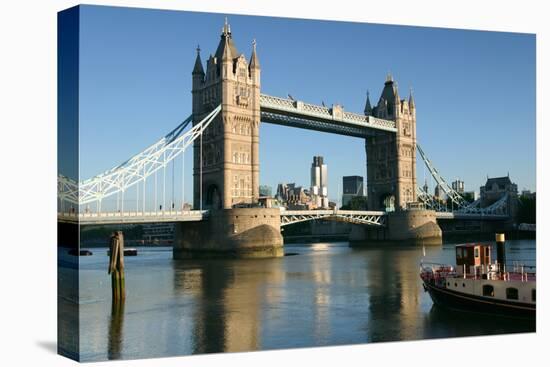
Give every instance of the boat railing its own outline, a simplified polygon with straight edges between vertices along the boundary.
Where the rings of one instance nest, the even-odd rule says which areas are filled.
[[[430,278],[438,278],[452,276],[456,276],[457,273],[455,269],[452,265],[432,262],[421,262],[420,267],[422,276]]]
[[[436,279],[443,277],[452,277],[468,279],[485,279],[492,280],[515,281],[519,280],[523,282],[532,281],[536,280],[536,266],[526,265],[520,262],[515,262],[510,266],[504,266],[504,272],[500,272],[496,263],[487,265],[476,265],[469,269],[473,271],[467,271],[465,264],[459,273],[452,265],[433,262],[420,262],[421,278]]]

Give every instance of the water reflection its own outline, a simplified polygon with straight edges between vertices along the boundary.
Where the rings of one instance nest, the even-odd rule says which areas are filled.
[[[400,330],[399,321],[401,310],[401,298],[402,294],[401,283],[401,269],[398,268],[395,253],[386,249],[376,248],[366,250],[362,252],[363,258],[365,259],[366,279],[368,286],[369,300],[368,304],[369,316],[368,314],[367,337],[368,341],[382,341],[391,340],[397,338]],[[385,323],[385,329],[381,326]]]
[[[116,299],[112,300],[111,313],[108,336],[108,351],[107,355],[109,360],[113,360],[120,359],[121,357],[122,346],[124,337],[123,333],[124,317],[125,299]]]
[[[434,307],[428,294],[423,291],[418,273],[419,260],[442,262],[452,261],[455,246],[426,247],[424,256],[421,246],[397,247],[388,246],[364,249],[350,249],[346,243],[319,244],[287,246],[286,250],[299,255],[275,259],[230,259],[173,261],[170,252],[142,251],[138,257],[127,259],[128,297],[125,304],[111,304],[110,289],[104,273],[106,257],[87,257],[81,267],[80,308],[81,322],[80,343],[83,359],[89,361],[109,359],[156,357],[191,354],[247,351],[373,342],[534,331],[534,326],[514,322],[489,320],[449,313]],[[516,244],[518,256],[534,256],[534,243]]]

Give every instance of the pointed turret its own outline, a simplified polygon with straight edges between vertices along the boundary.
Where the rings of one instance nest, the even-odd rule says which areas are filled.
[[[398,85],[396,81],[395,83],[394,81],[393,86],[394,102],[397,107],[398,107],[401,102],[401,100],[398,91]]]
[[[367,97],[364,112],[364,114],[368,116],[373,114],[371,113],[373,112],[370,100],[370,94],[368,90],[367,91]]]
[[[197,54],[194,67],[192,73],[192,75],[197,75],[204,76],[205,74],[202,64],[201,58],[200,55],[200,46],[197,46]]]
[[[409,107],[411,110],[415,109],[415,104],[413,95],[413,91],[411,87],[410,91],[408,103],[409,103]]]
[[[249,68],[252,69],[258,69],[260,66],[256,51],[256,40],[254,39],[252,43],[253,48],[252,53],[250,59]]]

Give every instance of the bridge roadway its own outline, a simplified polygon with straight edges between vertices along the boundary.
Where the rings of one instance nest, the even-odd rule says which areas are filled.
[[[78,222],[81,225],[135,224],[150,223],[163,223],[196,221],[200,221],[208,218],[209,214],[208,210],[190,210],[186,211],[131,212],[79,213],[58,213],[58,222],[74,223]],[[281,226],[317,219],[331,219],[345,221],[358,224],[363,224],[375,226],[386,226],[386,212],[380,211],[323,210],[281,210]],[[506,220],[510,218],[505,215],[496,215],[450,212],[438,212],[435,217],[440,220],[450,220],[454,219],[471,220]]]

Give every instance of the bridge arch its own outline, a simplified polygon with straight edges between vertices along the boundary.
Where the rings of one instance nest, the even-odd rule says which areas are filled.
[[[204,205],[205,209],[221,209],[222,207],[222,202],[220,190],[219,191],[218,185],[214,184],[211,184],[207,186],[205,201]]]
[[[384,208],[385,211],[395,211],[395,195],[392,193],[387,193],[380,196],[380,203],[379,203],[381,208]]]

